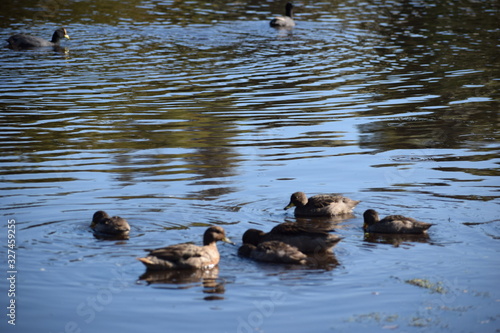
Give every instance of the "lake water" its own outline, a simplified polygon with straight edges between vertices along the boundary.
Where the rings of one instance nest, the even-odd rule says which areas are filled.
[[[150,331],[181,332],[388,332],[498,332],[500,328],[499,108],[500,94],[500,8],[497,1],[296,1],[296,27],[291,31],[274,30],[267,25],[272,15],[283,14],[284,1],[104,1],[6,0],[0,13],[1,39],[22,31],[48,39],[56,28],[65,25],[71,38],[57,50],[0,51],[1,202],[1,332],[127,332]],[[269,230],[278,223],[296,221],[291,211],[283,211],[291,193],[299,190],[311,194],[336,192],[361,201],[352,217],[335,221],[336,233],[343,237],[324,267],[313,268],[255,263],[237,256],[237,247],[220,243],[221,263],[212,271],[143,276],[144,266],[134,258],[144,254],[143,249],[190,241],[201,244],[201,236],[208,225],[221,225],[238,245],[246,228]],[[383,215],[402,214],[435,224],[426,238],[365,238],[362,229],[362,213],[370,207]],[[88,228],[93,212],[102,209],[125,218],[131,223],[131,238],[123,241],[96,240]],[[8,296],[8,226],[16,225],[15,296]],[[15,299],[15,326],[8,323],[9,303]]]

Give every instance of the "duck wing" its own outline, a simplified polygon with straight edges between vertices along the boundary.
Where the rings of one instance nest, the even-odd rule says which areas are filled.
[[[307,256],[303,253],[299,251],[296,247],[290,245],[279,241],[270,241],[261,243],[255,248],[251,254],[251,258],[260,261],[280,263],[301,264],[306,263]]]
[[[295,223],[290,222],[286,222],[277,225],[271,229],[271,231],[267,234],[272,235],[286,235],[290,236],[301,235],[308,235],[312,237],[317,236],[315,237],[320,237],[328,235],[328,233],[320,230],[314,229],[311,227],[306,226]]]
[[[113,217],[111,218],[105,218],[99,221],[93,228],[95,232],[112,235],[117,234],[122,234],[130,232],[130,227],[126,220],[122,218],[118,217]]]
[[[167,247],[150,250],[145,251],[149,251],[148,257],[150,256],[158,258],[158,259],[173,262],[185,261],[191,258],[198,258],[202,256],[204,252],[203,248],[194,244],[186,243],[179,244],[173,245]]]
[[[433,224],[429,223],[421,222],[413,218],[407,217],[400,215],[392,215],[386,217],[374,225],[378,226],[377,227],[377,232],[385,232],[389,233],[393,232],[400,233],[411,233],[409,234],[421,233],[425,231],[430,228]]]
[[[263,241],[271,241],[275,240],[283,242],[298,248],[298,250],[304,253],[312,253],[326,251],[332,248],[335,244],[339,242],[342,238],[336,235],[318,230],[314,230],[298,225],[295,223],[283,223],[276,226],[268,233],[263,237]]]
[[[333,203],[339,203],[344,202],[344,199],[349,199],[337,194],[320,194],[311,197],[308,199],[307,206],[318,208],[321,208],[326,207],[332,204]]]

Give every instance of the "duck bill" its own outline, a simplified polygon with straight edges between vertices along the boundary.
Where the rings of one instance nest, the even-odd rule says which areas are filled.
[[[233,245],[237,245],[228,238],[226,237],[223,239],[222,240],[223,242]]]
[[[68,34],[65,34],[64,37],[69,40],[70,40],[70,38]]]
[[[286,210],[294,206],[294,203],[291,202],[283,209]]]
[[[363,226],[363,230],[366,231],[368,227],[368,224],[364,223]]]

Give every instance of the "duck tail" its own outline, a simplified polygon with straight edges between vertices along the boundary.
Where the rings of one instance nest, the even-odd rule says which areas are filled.
[[[149,265],[153,265],[153,262],[147,258],[135,258],[140,261],[147,266]]]
[[[428,230],[428,229],[435,224],[432,223],[424,223],[423,228],[424,230]]]

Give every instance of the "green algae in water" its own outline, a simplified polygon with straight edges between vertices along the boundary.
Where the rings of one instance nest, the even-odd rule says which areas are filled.
[[[410,326],[419,327],[426,327],[430,325],[432,321],[430,318],[414,317],[412,319],[411,317],[409,324]]]
[[[442,294],[446,294],[447,292],[442,282],[433,283],[426,279],[420,279],[416,278],[416,279],[405,280],[406,283],[417,286],[423,288],[425,288],[433,292]]]

